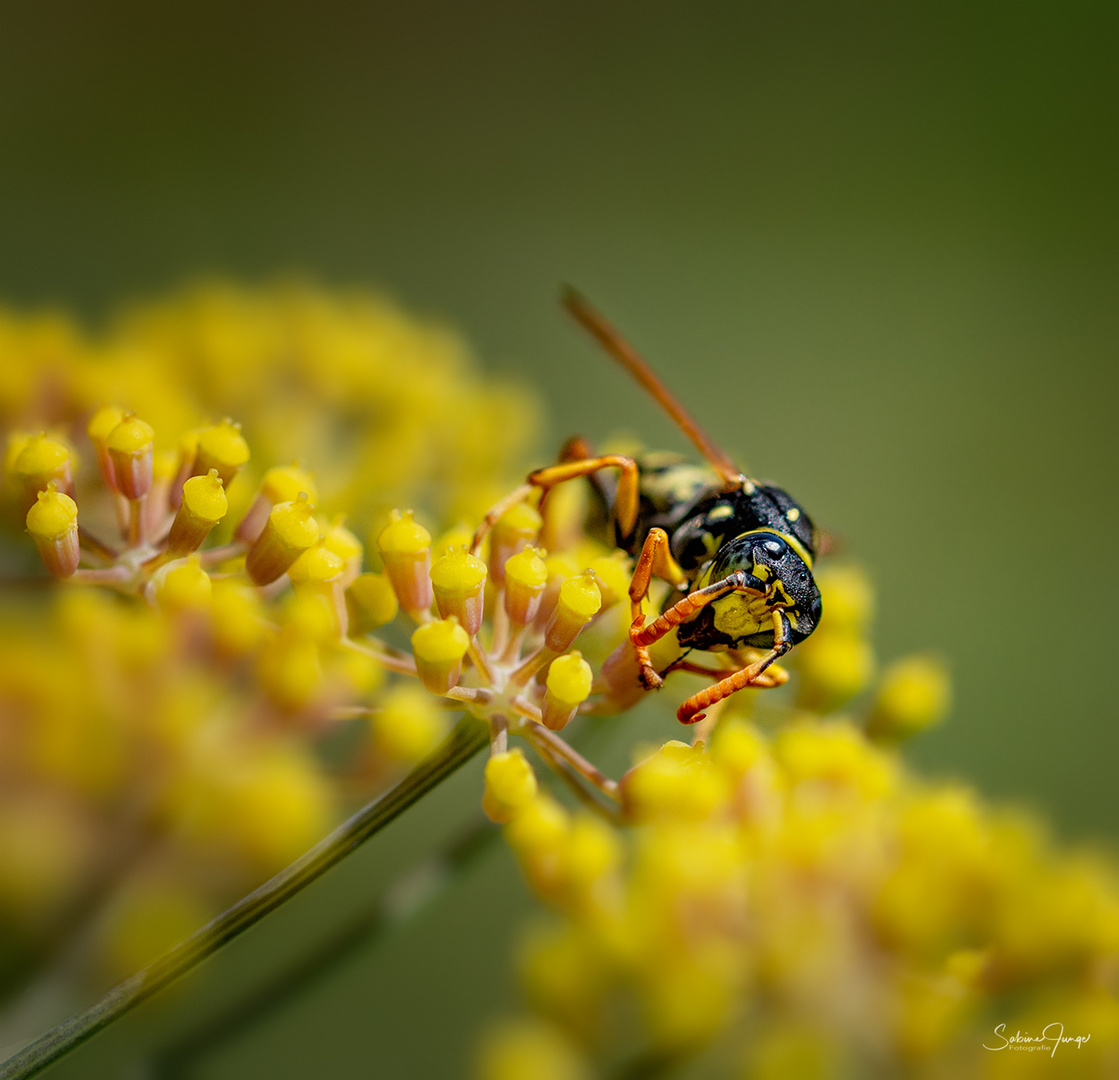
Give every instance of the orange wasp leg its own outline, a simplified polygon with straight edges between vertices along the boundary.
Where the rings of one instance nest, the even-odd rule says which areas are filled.
[[[648,647],[692,617],[705,606],[733,591],[758,596],[765,594],[745,586],[746,574],[741,571],[688,594],[646,626],[642,605],[654,574],[679,587],[687,579],[670,555],[668,537],[663,529],[653,528],[646,539],[636,566],[629,590],[632,618],[629,634],[640,669],[640,679],[646,690],[658,687],[664,682],[650,661]]]
[[[756,677],[751,685],[757,688],[772,689],[783,685],[789,680],[789,672],[775,663],[769,666],[766,670]],[[686,661],[679,661],[671,665],[670,670],[706,676],[717,680],[729,674],[732,669],[717,669]]]
[[[495,523],[511,508],[527,500],[535,489],[531,484],[526,483],[519,486],[496,503],[486,514],[473,535],[470,550],[471,554],[477,554],[485,538],[492,529]]]
[[[580,460],[571,460],[537,470],[529,475],[527,483],[541,490],[545,498],[552,487],[569,480],[589,476],[605,468],[619,468],[619,477],[614,506],[614,515],[621,534],[626,535],[632,532],[637,520],[639,497],[638,466],[634,459],[623,455],[606,455]]]
[[[579,460],[570,460],[534,471],[526,478],[526,482],[504,497],[488,511],[474,534],[471,550],[475,554],[498,519],[512,507],[526,500],[534,490],[539,490],[545,498],[552,487],[567,481],[588,476],[604,468],[618,468],[620,473],[615,500],[614,513],[620,530],[625,534],[632,532],[637,520],[639,500],[639,486],[638,467],[634,459],[621,455],[605,455]]]
[[[692,724],[702,720],[706,709],[736,692],[750,685],[767,686],[776,681],[765,677],[766,669],[791,648],[788,617],[778,608],[772,612],[775,642],[773,648],[759,659],[718,682],[700,691],[685,701],[677,710],[677,718],[681,723]]]

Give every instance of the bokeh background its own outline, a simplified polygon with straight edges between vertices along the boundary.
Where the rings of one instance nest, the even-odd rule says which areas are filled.
[[[1119,9],[1108,3],[754,4],[189,4],[43,2],[7,7],[0,28],[0,298],[19,307],[65,306],[95,322],[117,305],[214,272],[252,282],[295,271],[329,284],[372,283],[467,334],[487,369],[533,384],[549,404],[537,465],[572,431],[600,440],[623,428],[655,446],[683,447],[678,434],[564,318],[555,300],[561,280],[577,284],[624,330],[715,436],[757,475],[782,482],[872,571],[879,587],[878,643],[884,659],[925,647],[949,657],[957,691],[952,721],[912,750],[922,771],[968,778],[990,795],[1036,806],[1068,837],[1114,841],[1119,583],[1115,566],[1119,191]],[[458,1075],[479,1025],[513,999],[508,940],[528,905],[510,862],[496,850],[406,932],[353,955],[301,995],[190,1062],[189,1076]],[[311,944],[472,809],[480,786],[471,772],[162,1002],[84,1048],[51,1076],[128,1075],[137,1054],[176,1039],[272,972],[295,942]],[[654,703],[630,723],[664,723]]]

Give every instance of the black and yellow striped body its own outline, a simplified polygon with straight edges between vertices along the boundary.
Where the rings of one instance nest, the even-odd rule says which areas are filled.
[[[737,571],[745,571],[750,588],[764,594],[759,596],[740,591],[731,593],[704,607],[694,618],[678,627],[678,641],[686,648],[709,650],[748,647],[769,648],[774,644],[773,611],[780,608],[788,618],[793,645],[805,639],[815,629],[821,614],[820,594],[811,573],[817,545],[813,522],[795,500],[780,488],[745,481],[741,488],[728,492],[713,471],[670,454],[652,453],[636,456],[641,486],[637,522],[627,536],[613,526],[615,544],[632,554],[638,554],[651,529],[661,527],[668,534],[671,553],[689,581],[683,592],[704,587]],[[613,505],[613,491],[601,481],[595,485],[608,507]],[[668,606],[680,596],[669,594]]]

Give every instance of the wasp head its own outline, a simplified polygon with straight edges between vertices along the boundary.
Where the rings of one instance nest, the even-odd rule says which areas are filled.
[[[810,635],[821,617],[821,598],[808,561],[810,557],[795,537],[767,529],[759,529],[742,534],[722,545],[702,579],[704,583],[720,581],[737,572],[745,574],[748,587],[763,595],[739,592],[728,594],[705,607],[695,619],[679,628],[680,645],[704,649],[716,648],[765,647],[773,644],[772,611],[779,608],[788,616],[794,645]]]

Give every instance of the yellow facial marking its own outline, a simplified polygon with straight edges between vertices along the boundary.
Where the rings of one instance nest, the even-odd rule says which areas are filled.
[[[765,626],[770,625],[770,618],[765,598],[752,596],[740,593],[733,593],[714,602],[713,623],[717,630],[736,640],[755,634]]]
[[[779,605],[789,605],[793,607],[794,603],[788,594],[781,580],[777,579],[774,583],[769,598],[769,603],[774,606]]]

